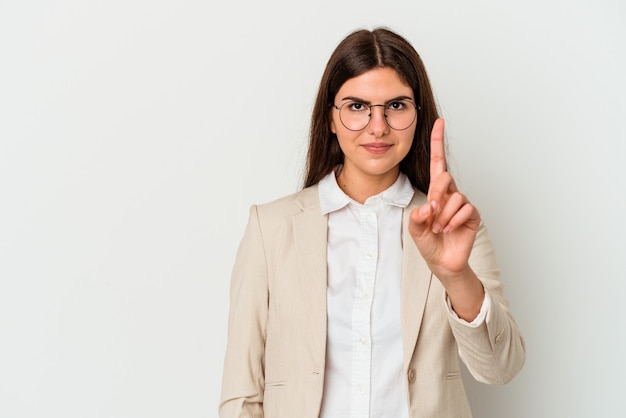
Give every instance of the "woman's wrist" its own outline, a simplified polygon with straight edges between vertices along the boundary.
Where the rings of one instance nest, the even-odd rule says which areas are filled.
[[[479,313],[484,300],[485,294],[484,288],[481,282],[472,270],[468,268],[461,274],[456,274],[452,277],[449,276],[442,278],[438,276],[446,291],[452,307],[457,315],[462,319],[468,322],[473,321]]]

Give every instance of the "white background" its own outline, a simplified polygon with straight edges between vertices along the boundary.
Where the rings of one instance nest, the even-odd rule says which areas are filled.
[[[299,189],[311,107],[325,63],[338,41],[355,28],[388,25],[409,39],[420,53],[428,69],[447,129],[451,169],[463,190],[480,209],[494,239],[510,305],[528,343],[526,368],[507,386],[488,386],[468,381],[468,390],[476,417],[623,417],[626,332],[624,323],[626,224],[626,152],[624,122],[626,114],[626,4],[620,0],[416,1],[211,2],[204,0],[0,1],[0,417],[195,418],[216,416],[225,344],[230,270],[251,204],[269,201]]]

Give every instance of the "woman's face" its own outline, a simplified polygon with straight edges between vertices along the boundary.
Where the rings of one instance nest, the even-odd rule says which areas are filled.
[[[342,175],[354,182],[369,181],[382,182],[392,184],[398,176],[400,163],[410,150],[416,127],[414,119],[408,128],[403,130],[392,129],[386,122],[384,113],[386,108],[381,106],[370,107],[371,119],[366,127],[356,131],[348,129],[340,120],[340,111],[333,106],[331,117],[331,131],[336,134],[341,149],[344,155],[344,164]],[[389,106],[388,114],[397,106],[402,106],[401,100],[415,101],[412,89],[402,80],[394,69],[383,67],[370,70],[345,82],[336,94],[334,105],[339,108],[348,102],[341,114],[346,123],[348,108],[359,112],[362,108],[361,104],[374,105],[384,104]]]

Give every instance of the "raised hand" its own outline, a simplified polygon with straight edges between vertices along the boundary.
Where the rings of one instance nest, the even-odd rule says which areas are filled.
[[[466,296],[479,297],[482,303],[482,286],[480,296],[477,292],[477,278],[470,268],[468,261],[481,219],[478,211],[458,189],[454,180],[446,168],[444,140],[444,121],[440,118],[435,121],[431,134],[430,181],[427,204],[412,210],[409,223],[409,231],[422,256],[433,272],[440,280],[446,289],[454,305],[453,294],[463,296],[466,291],[471,292]]]

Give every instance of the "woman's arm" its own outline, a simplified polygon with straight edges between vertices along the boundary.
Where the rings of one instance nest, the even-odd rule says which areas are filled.
[[[251,206],[248,224],[238,250],[231,278],[230,303],[227,345],[223,372],[221,402],[219,408],[219,418],[263,418],[264,368],[264,359],[266,328],[268,313],[268,293],[267,268],[263,238],[256,206]]]
[[[497,264],[494,250],[485,226],[481,224],[472,251],[469,261],[470,266],[483,285],[485,292],[489,295],[490,303],[485,320],[476,327],[472,327],[450,316],[449,320],[453,333],[457,342],[460,356],[475,379],[484,383],[503,384],[508,382],[516,376],[523,366],[526,356],[526,350],[525,343],[516,323],[509,311],[508,303],[503,294],[503,285],[499,277],[500,271]]]

